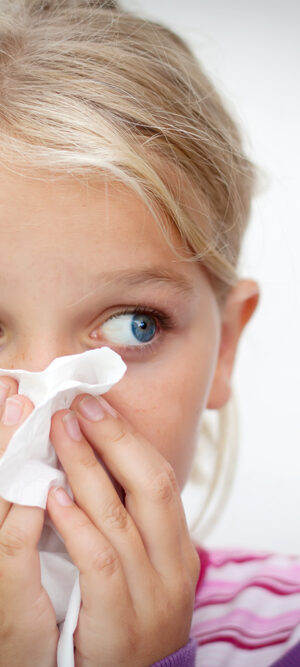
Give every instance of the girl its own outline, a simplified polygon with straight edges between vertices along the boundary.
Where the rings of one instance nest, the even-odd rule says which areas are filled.
[[[299,602],[299,563],[262,554],[207,553],[189,534],[180,495],[192,471],[199,429],[205,409],[225,411],[230,403],[232,373],[240,335],[257,307],[260,289],[254,280],[239,280],[236,267],[249,214],[255,179],[254,168],[244,154],[237,129],[213,87],[183,40],[166,28],[123,11],[117,3],[86,0],[0,0],[0,157],[1,161],[0,274],[0,368],[42,370],[55,358],[106,344],[121,354],[128,367],[124,378],[101,399],[78,395],[70,408],[53,415],[50,436],[74,493],[74,503],[60,488],[49,491],[47,510],[80,573],[82,604],[74,637],[75,667],[139,667],[177,665],[271,665],[296,644]],[[58,632],[54,610],[41,582],[38,544],[45,517],[42,508],[15,505],[0,498],[0,667],[55,667]],[[35,406],[19,393],[16,380],[1,376],[0,451],[4,451],[13,434]],[[108,472],[97,462],[96,451]]]

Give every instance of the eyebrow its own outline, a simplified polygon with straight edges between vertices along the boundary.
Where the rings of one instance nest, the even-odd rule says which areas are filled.
[[[82,302],[92,294],[96,292],[101,288],[115,284],[120,283],[125,287],[140,287],[146,285],[166,285],[176,292],[180,292],[184,296],[190,299],[194,293],[194,287],[187,277],[178,273],[169,271],[163,268],[157,267],[153,267],[133,271],[128,269],[102,272],[93,277],[93,281],[96,283],[96,287],[90,291],[75,304]],[[69,305],[75,305],[74,302]]]

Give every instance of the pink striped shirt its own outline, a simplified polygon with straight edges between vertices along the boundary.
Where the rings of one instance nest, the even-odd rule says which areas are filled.
[[[207,551],[197,546],[201,564],[201,570],[196,590],[193,619],[190,636],[197,640],[197,647],[195,667],[269,667],[300,640],[300,556],[275,555],[269,552],[237,550],[215,550]]]

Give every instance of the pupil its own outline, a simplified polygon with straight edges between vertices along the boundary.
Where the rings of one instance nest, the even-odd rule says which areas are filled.
[[[153,318],[143,314],[137,315],[133,318],[131,327],[133,335],[141,342],[148,342],[155,335],[156,327],[155,322]]]

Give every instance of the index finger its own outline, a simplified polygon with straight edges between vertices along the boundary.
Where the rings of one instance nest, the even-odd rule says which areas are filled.
[[[137,431],[100,396],[96,399],[105,411],[102,418],[97,421],[92,421],[83,415],[82,395],[75,397],[72,407],[77,416],[83,434],[101,456],[113,475],[126,491],[125,506],[137,525],[152,563],[156,570],[171,577],[181,569],[183,559],[190,570],[194,569],[194,548],[191,543],[184,511],[175,472],[171,465],[153,445]]]

